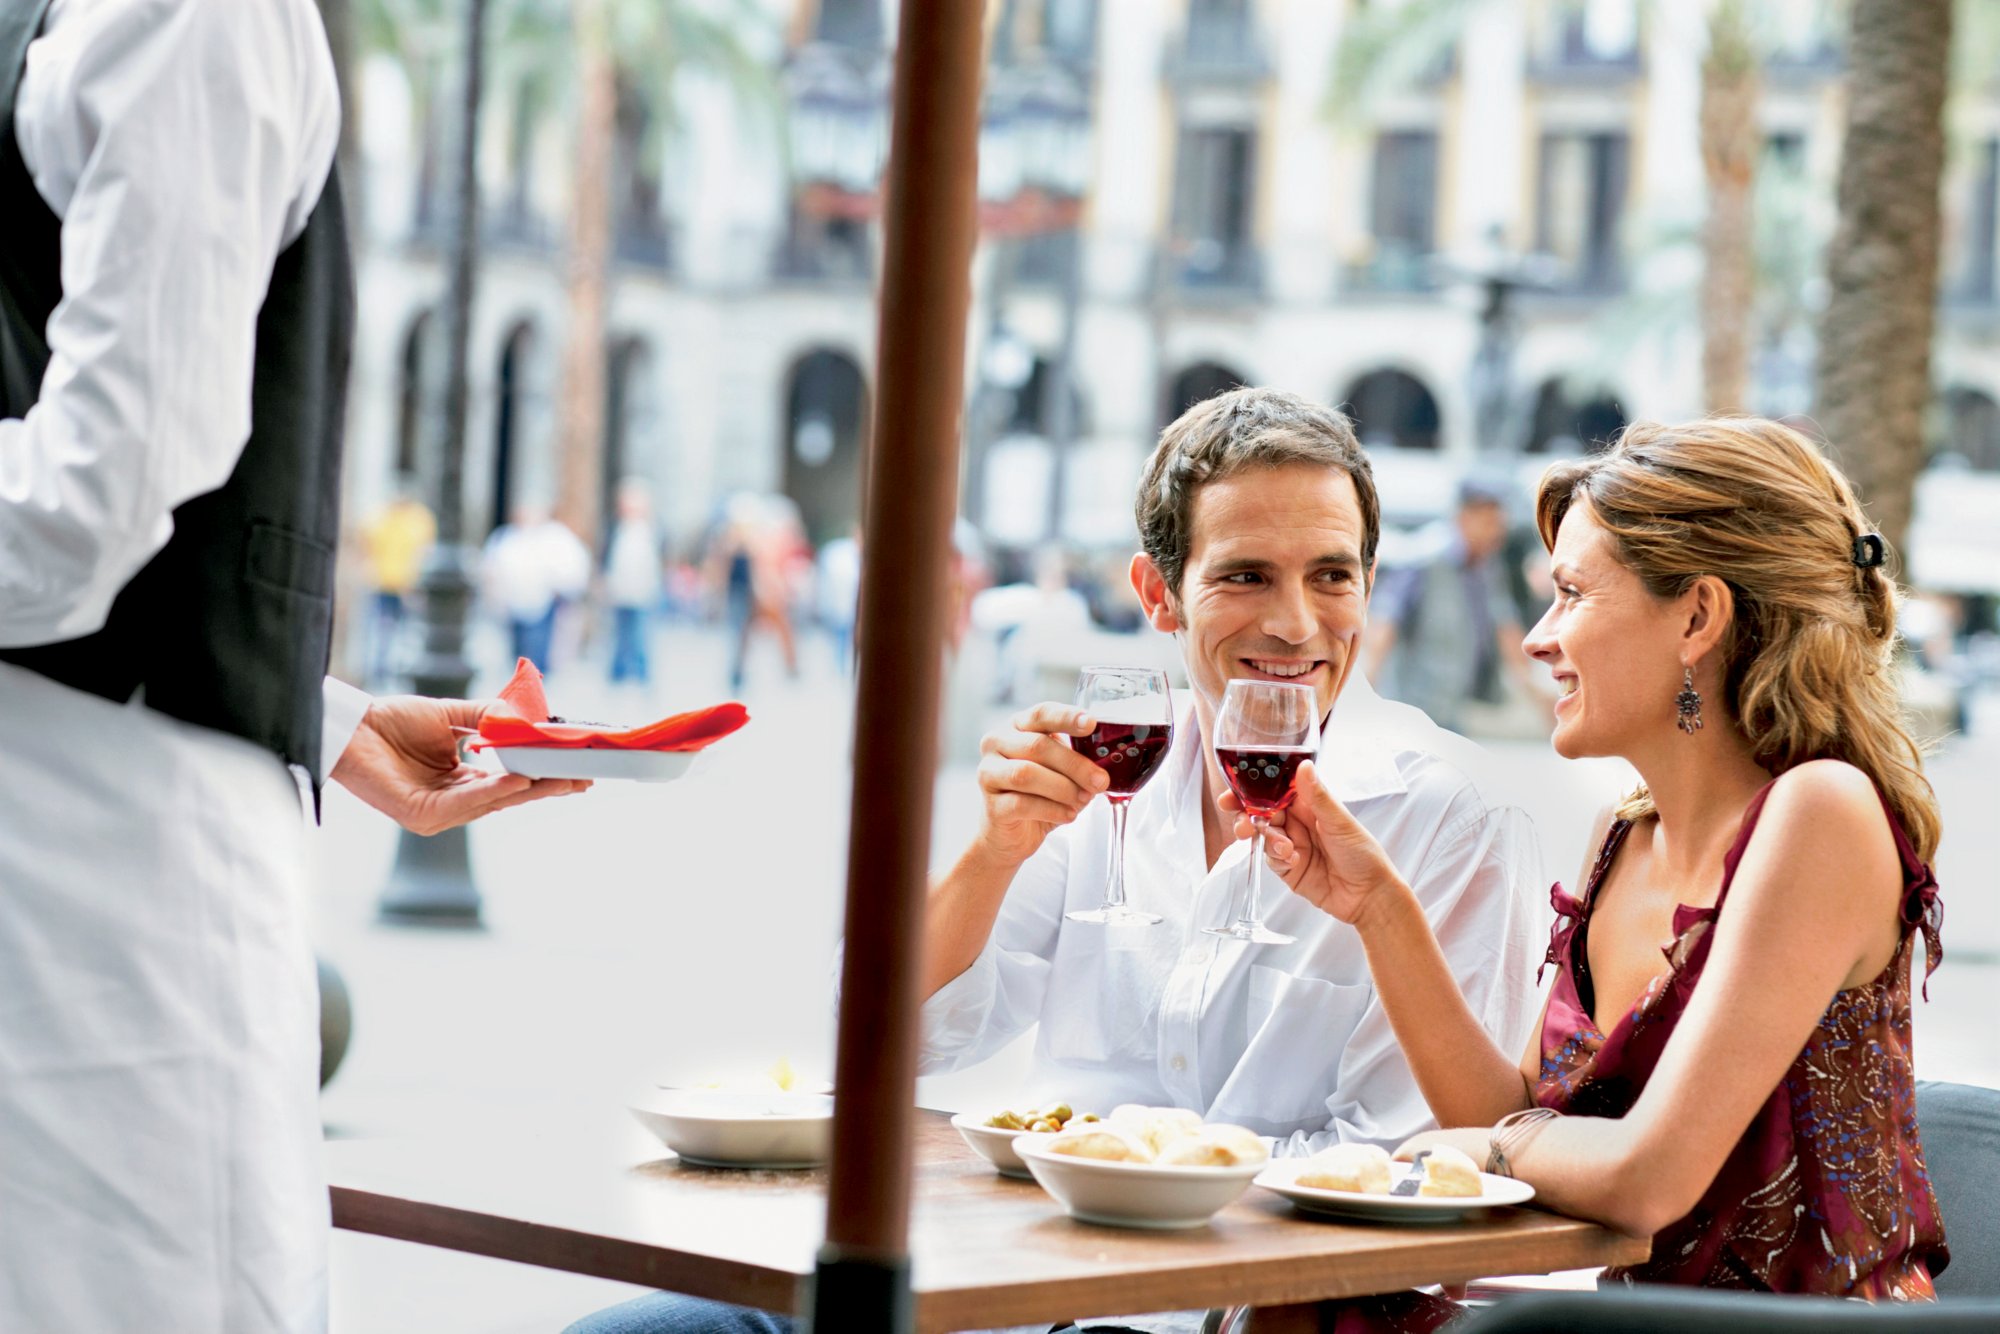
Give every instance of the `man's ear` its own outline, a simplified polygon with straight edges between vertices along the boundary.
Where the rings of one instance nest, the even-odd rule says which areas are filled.
[[[1149,555],[1142,552],[1134,555],[1130,567],[1131,582],[1144,610],[1147,619],[1153,628],[1164,633],[1174,633],[1182,628],[1174,598],[1162,573]]]

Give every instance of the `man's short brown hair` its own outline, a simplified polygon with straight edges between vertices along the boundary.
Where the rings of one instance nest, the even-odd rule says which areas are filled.
[[[1165,429],[1144,470],[1134,509],[1142,545],[1177,598],[1191,545],[1193,498],[1201,486],[1252,468],[1273,468],[1302,463],[1340,469],[1353,479],[1363,521],[1363,579],[1374,564],[1380,529],[1379,503],[1369,463],[1345,414],[1282,390],[1246,386],[1196,403]]]

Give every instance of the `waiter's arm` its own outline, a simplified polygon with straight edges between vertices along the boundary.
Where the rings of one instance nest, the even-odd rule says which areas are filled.
[[[15,111],[15,137],[38,193],[61,221],[63,297],[45,329],[51,357],[35,404],[23,418],[0,421],[0,647],[77,639],[102,627],[115,596],[170,537],[175,507],[226,482],[248,437],[256,320],[278,251],[301,230],[325,182],[338,133],[339,107],[325,38],[310,0],[223,4],[171,0],[59,1],[41,38],[31,45]]]

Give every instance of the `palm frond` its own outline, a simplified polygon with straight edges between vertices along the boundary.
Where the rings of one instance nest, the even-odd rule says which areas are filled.
[[[1495,0],[1407,0],[1399,4],[1372,4],[1351,10],[1340,32],[1325,110],[1337,122],[1350,125],[1367,120],[1382,100],[1408,88],[1445,57],[1476,10]]]

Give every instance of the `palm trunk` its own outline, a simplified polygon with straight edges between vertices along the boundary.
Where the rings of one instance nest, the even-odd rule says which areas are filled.
[[[577,40],[579,116],[570,222],[567,282],[568,320],[558,434],[560,478],[556,514],[594,549],[597,545],[606,400],[606,343],[609,254],[611,243],[610,164],[616,130],[616,78],[602,0],[576,0],[574,12]]]
[[[1742,412],[1748,409],[1749,350],[1754,294],[1753,195],[1760,145],[1757,111],[1760,93],[1757,64],[1740,0],[1724,0],[1711,15],[1709,49],[1702,68],[1700,136],[1708,193],[1708,212],[1702,235],[1704,270],[1701,293],[1703,390],[1707,412]]]
[[[1953,0],[1854,0],[1849,56],[1847,125],[1838,186],[1839,221],[1828,251],[1829,298],[1820,322],[1816,392],[1818,420],[1885,538],[1899,549],[1909,526],[1915,479],[1923,460],[1922,416],[1930,394],[1930,352],[1935,310],[1940,226],[1939,190],[1944,156],[1944,114]]]

